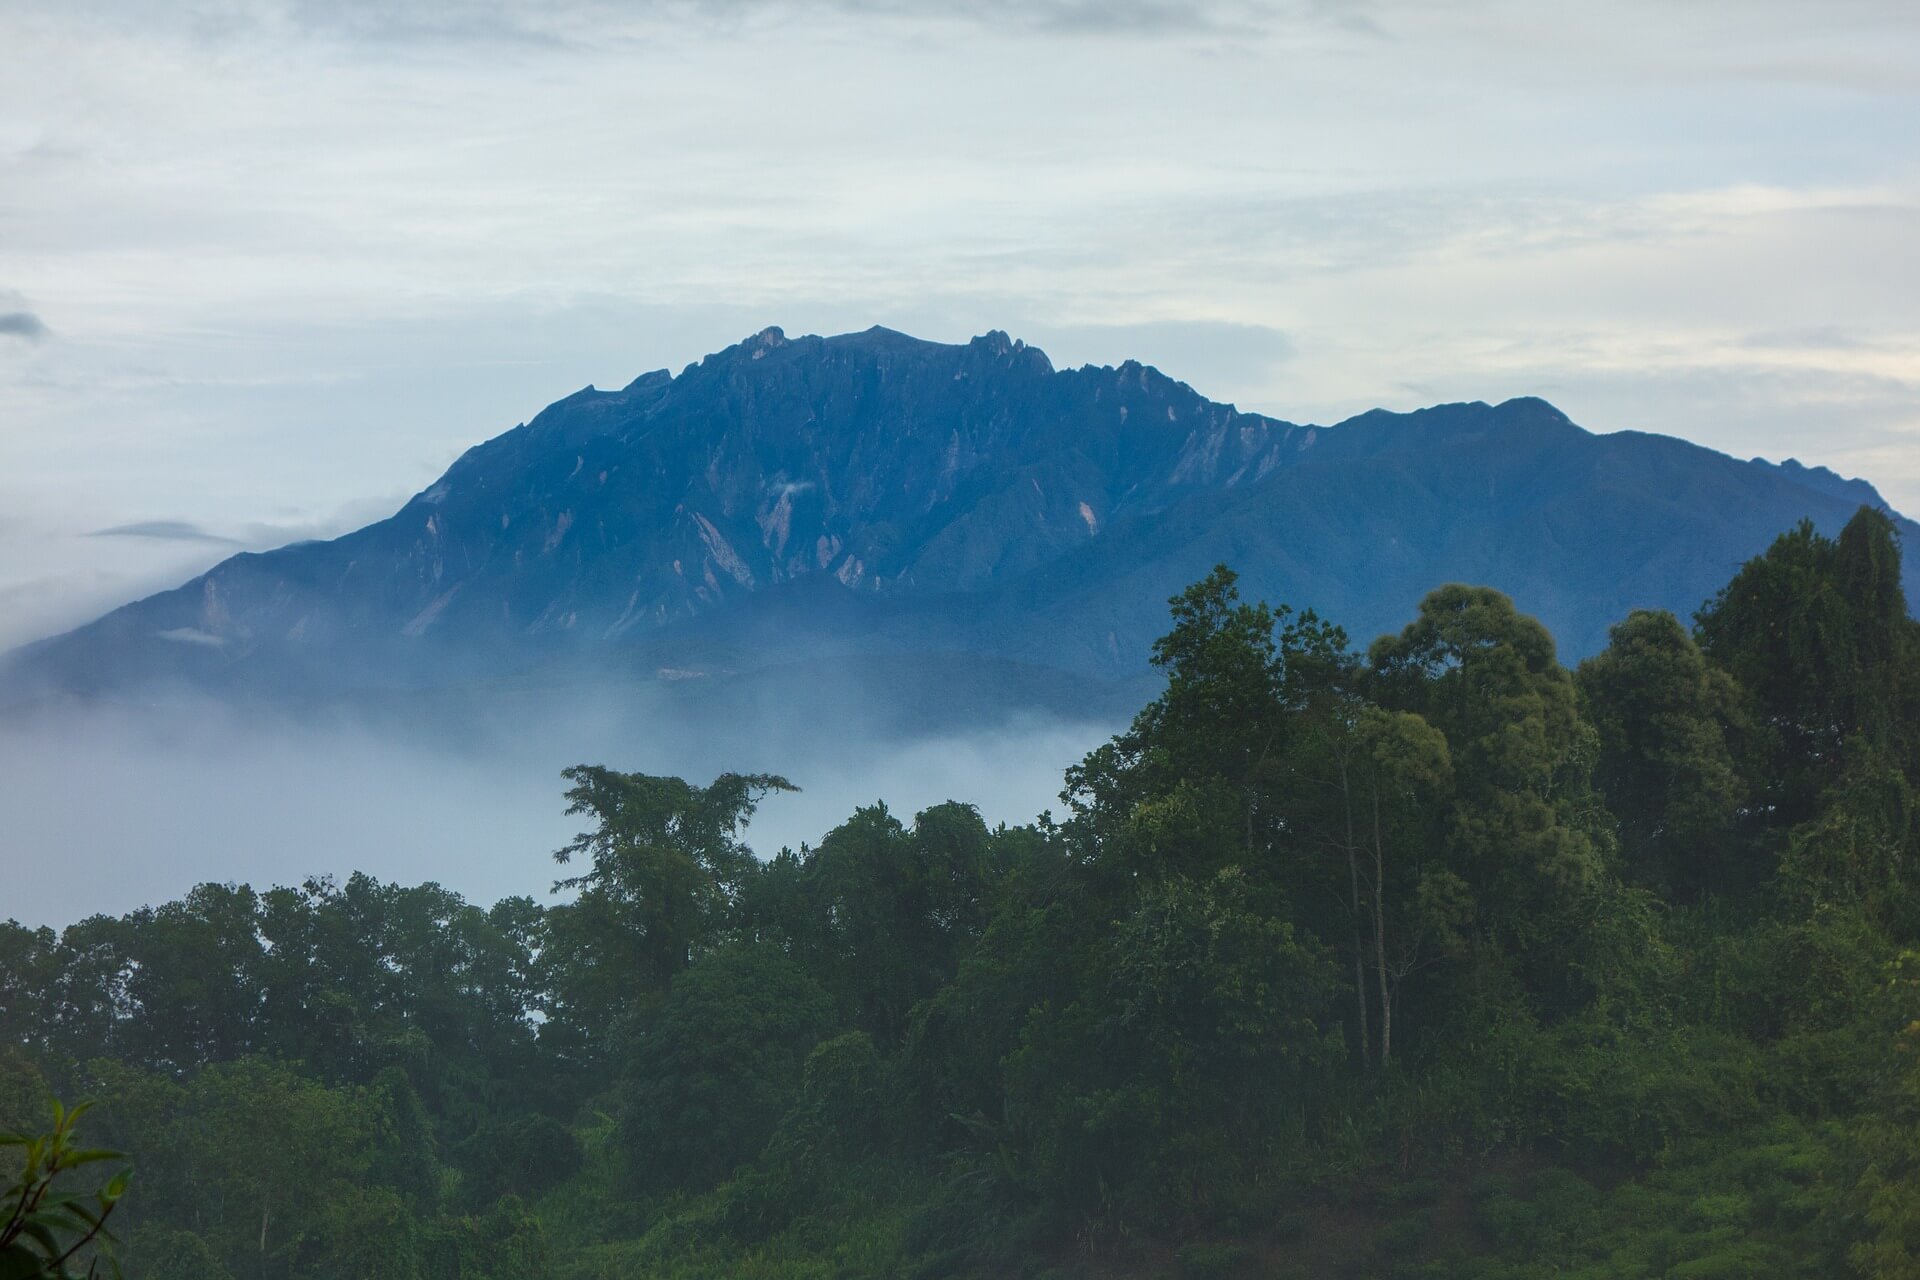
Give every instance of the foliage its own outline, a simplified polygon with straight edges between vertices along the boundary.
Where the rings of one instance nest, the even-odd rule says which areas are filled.
[[[656,1188],[711,1185],[762,1147],[797,1094],[807,1054],[831,1026],[831,1007],[824,991],[783,953],[759,943],[718,952],[688,972],[638,1038],[628,1072],[621,1134],[634,1174],[641,1183]]]
[[[577,1173],[585,1162],[582,1142],[567,1126],[550,1116],[535,1113],[487,1123],[452,1152],[452,1160],[461,1173],[462,1200],[481,1209],[508,1195],[527,1197],[538,1196]]]
[[[71,1190],[75,1172],[96,1164],[121,1160],[120,1152],[79,1146],[74,1138],[77,1122],[91,1107],[85,1102],[70,1109],[54,1102],[51,1126],[39,1134],[0,1131],[0,1148],[18,1148],[20,1167],[0,1194],[0,1275],[12,1280],[66,1280],[82,1261],[89,1276],[97,1273],[103,1261],[118,1275],[109,1250],[114,1240],[105,1227],[125,1191],[131,1171],[123,1170],[112,1175],[104,1186],[84,1191]]]
[[[583,765],[567,769],[569,814],[588,814],[596,823],[553,855],[563,865],[584,857],[586,870],[556,882],[554,890],[576,890],[575,899],[548,912],[545,961],[552,987],[545,1030],[551,1039],[576,1053],[589,1053],[631,1012],[663,997],[679,974],[723,932],[729,908],[756,864],[737,834],[767,792],[794,789],[783,779],[769,775],[725,774],[703,789],[676,778],[660,778]]]
[[[1612,630],[1609,648],[1580,665],[1576,677],[1585,714],[1603,745],[1595,764],[1595,785],[1619,824],[1624,867],[1630,877],[1678,899],[1692,900],[1752,885],[1752,870],[1736,863],[1736,817],[1746,797],[1733,757],[1733,745],[1747,728],[1733,677],[1709,663],[1677,619],[1667,613],[1636,611]]]

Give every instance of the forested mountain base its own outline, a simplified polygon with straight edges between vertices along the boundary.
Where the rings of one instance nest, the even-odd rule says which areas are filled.
[[[1920,638],[1903,596],[1894,526],[1866,508],[1833,540],[1802,526],[1744,567],[1688,628],[1666,613],[1630,615],[1604,652],[1568,672],[1546,631],[1495,591],[1447,585],[1362,656],[1324,619],[1242,602],[1224,568],[1179,596],[1155,655],[1167,685],[1126,731],[1067,773],[1061,818],[992,831],[963,803],[899,819],[864,808],[814,846],[761,861],[741,841],[747,818],[781,778],[726,775],[708,787],[584,766],[567,773],[585,832],[561,854],[571,899],[475,907],[434,885],[202,886],[180,902],[54,931],[0,927],[0,1124],[32,1123],[44,1092],[99,1098],[90,1137],[131,1153],[137,1172],[117,1218],[128,1275],[144,1280],[954,1276],[1643,1277],[1920,1276],[1920,699]]]

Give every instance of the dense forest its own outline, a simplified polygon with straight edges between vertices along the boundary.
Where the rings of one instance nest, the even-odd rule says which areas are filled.
[[[177,902],[55,930],[0,925],[0,1127],[46,1129],[48,1096],[98,1101],[78,1124],[85,1142],[126,1151],[135,1170],[113,1220],[121,1264],[135,1280],[605,1280],[615,1277],[1672,1277],[1920,1275],[1920,950],[1920,626],[1910,619],[1892,522],[1865,508],[1832,540],[1803,524],[1743,567],[1692,621],[1640,611],[1618,623],[1604,652],[1568,671],[1547,631],[1489,588],[1441,586],[1403,629],[1360,651],[1327,619],[1241,600],[1224,567],[1178,596],[1154,657],[1166,686],[1125,731],[1066,772],[1060,813],[992,830],[963,802],[903,817],[863,808],[813,846],[761,860],[744,843],[748,819],[783,778],[726,774],[707,786],[583,765],[565,775],[584,832],[561,852],[556,898],[474,905],[433,884],[202,885]]]

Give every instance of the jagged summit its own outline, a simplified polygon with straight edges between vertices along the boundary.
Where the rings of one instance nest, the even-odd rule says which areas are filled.
[[[232,558],[196,579],[14,657],[11,689],[107,690],[158,680],[265,690],[458,681],[567,657],[615,660],[643,672],[671,661],[738,671],[830,653],[846,661],[958,654],[1044,666],[1068,680],[1125,678],[1141,670],[1168,595],[1221,560],[1241,570],[1251,594],[1320,608],[1365,638],[1404,619],[1424,590],[1447,579],[1490,582],[1544,617],[1576,655],[1598,646],[1609,623],[1639,604],[1690,612],[1736,563],[1803,516],[1832,528],[1875,493],[1865,484],[1794,464],[1745,463],[1661,436],[1590,434],[1542,399],[1443,405],[1404,415],[1377,410],[1327,428],[1240,412],[1137,360],[1057,371],[1043,351],[997,330],[960,344],[932,343],[888,329],[793,338],[771,326],[681,371],[652,370],[614,392],[585,388],[466,453],[392,517],[333,541]]]
[[[664,386],[671,383],[672,375],[669,370],[662,368],[639,375],[622,389],[623,393],[630,394],[635,392]]]

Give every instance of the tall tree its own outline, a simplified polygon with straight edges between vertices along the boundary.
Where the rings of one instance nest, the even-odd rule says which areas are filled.
[[[1835,541],[1820,535],[1808,521],[1779,537],[1764,554],[1749,561],[1696,617],[1701,650],[1751,695],[1760,734],[1746,767],[1767,825],[1784,830],[1811,817],[1824,790],[1838,781],[1848,763],[1844,743],[1890,745],[1912,724],[1916,624],[1908,617],[1900,579],[1900,552],[1896,531],[1884,513],[1862,507]],[[1911,757],[1911,745],[1900,741],[1901,755]]]
[[[1371,913],[1373,958],[1379,1005],[1379,1064],[1383,1069],[1391,1064],[1395,1009],[1404,981],[1431,957],[1435,943],[1455,938],[1472,917],[1472,900],[1464,881],[1444,864],[1440,842],[1444,829],[1440,820],[1453,782],[1446,738],[1417,714],[1368,707],[1356,728],[1362,746],[1356,762],[1364,806],[1360,832],[1370,863],[1366,891]]]
[[[1624,864],[1634,880],[1688,899],[1738,886],[1749,878],[1746,868],[1735,864],[1738,850],[1736,825],[1746,790],[1736,768],[1733,745],[1743,728],[1742,693],[1728,674],[1710,665],[1680,622],[1669,613],[1641,610],[1612,628],[1608,649],[1580,664],[1576,677],[1585,713],[1600,738],[1593,780],[1618,823]]]
[[[1166,690],[1138,714],[1129,729],[1068,770],[1063,798],[1073,817],[1068,836],[1083,852],[1098,843],[1101,863],[1118,874],[1204,873],[1233,862],[1257,876],[1283,874],[1271,861],[1288,820],[1283,801],[1288,740],[1303,705],[1351,674],[1345,633],[1311,614],[1240,601],[1235,573],[1219,565],[1207,577],[1170,600],[1173,625],[1154,645],[1153,662],[1167,673]],[[1144,839],[1143,806],[1178,792],[1186,792],[1203,827],[1182,823],[1158,826],[1159,839]],[[1187,843],[1170,841],[1177,830]]]
[[[1606,816],[1589,789],[1594,737],[1580,719],[1572,676],[1557,660],[1553,638],[1539,622],[1518,612],[1509,598],[1489,588],[1449,585],[1427,595],[1415,620],[1399,634],[1378,639],[1368,653],[1377,695],[1388,708],[1415,712],[1445,736],[1451,761],[1454,800],[1446,837],[1449,863],[1473,897],[1479,932],[1509,952],[1540,987],[1564,981],[1569,932],[1564,914],[1604,873]]]
[[[260,1007],[259,967],[265,949],[259,931],[259,902],[247,886],[201,884],[183,899],[157,908],[143,908],[127,919],[130,967],[125,988],[128,1005],[140,1013],[125,1029],[127,1059],[176,1074],[205,1063],[238,1057],[255,1047]]]
[[[584,859],[586,870],[555,882],[555,891],[577,890],[576,899],[548,911],[545,962],[553,994],[547,1034],[569,1038],[576,1049],[599,1042],[622,1013],[663,996],[699,950],[714,943],[728,926],[731,907],[756,862],[740,836],[760,801],[770,792],[798,790],[774,775],[724,773],[706,788],[682,780],[581,765],[563,771],[570,783],[568,814],[589,816],[594,823],[553,855],[563,866]]]
[[[1833,540],[1804,522],[1747,564],[1697,617],[1702,652],[1734,677],[1750,696],[1755,731],[1739,762],[1754,797],[1752,819],[1770,850],[1779,852],[1782,890],[1806,906],[1829,901],[1869,902],[1882,911],[1920,912],[1909,886],[1916,880],[1910,865],[1920,847],[1920,805],[1914,801],[1920,758],[1920,626],[1907,616],[1897,532],[1885,513],[1863,506]]]

